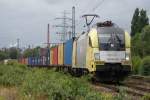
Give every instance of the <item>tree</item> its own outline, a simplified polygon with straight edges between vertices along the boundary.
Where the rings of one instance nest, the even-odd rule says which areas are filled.
[[[12,47],[11,49],[10,47],[8,54],[9,52],[9,57],[12,59],[17,59],[19,55],[19,52],[17,48]]]
[[[145,27],[144,27],[142,31],[141,38],[142,48],[142,52],[143,52],[142,56],[150,56],[150,43],[149,45],[150,41],[150,25],[149,25]]]
[[[9,57],[9,56],[6,52],[2,51],[0,51],[0,61],[5,60],[3,59],[8,59]]]
[[[131,24],[131,35],[132,37],[135,36],[136,33],[141,33],[142,29],[147,25],[149,25],[149,20],[145,9],[144,11],[143,8],[140,12],[138,8],[136,8],[136,9],[133,16]]]
[[[26,49],[23,53],[23,57],[26,57],[24,58],[29,57],[33,55],[33,50],[31,49]]]
[[[137,7],[136,9],[133,16],[131,24],[131,36],[132,36],[136,35],[134,34],[138,32],[139,26],[138,24],[139,20],[138,22],[139,18],[139,9]]]
[[[150,40],[150,25],[146,26],[145,26],[142,31],[143,32],[139,33],[135,34],[135,35],[132,39],[132,55],[134,56],[138,56],[142,57],[142,58],[146,56],[150,56],[150,44],[149,46]]]
[[[138,23],[139,21],[139,32],[142,32],[142,29],[147,25],[149,25],[149,21],[148,17],[146,13],[146,10],[141,9],[143,10],[140,11],[140,15]]]
[[[132,56],[140,56],[141,57],[143,53],[142,52],[141,38],[141,33],[136,33],[135,36],[132,37],[132,42],[131,40],[132,46],[131,45],[132,52]]]
[[[39,56],[40,47],[37,47],[33,49],[26,49],[23,53],[23,57],[28,57],[35,56],[35,57]]]

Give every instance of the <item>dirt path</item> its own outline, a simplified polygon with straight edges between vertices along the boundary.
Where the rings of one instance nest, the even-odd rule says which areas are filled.
[[[8,87],[10,88],[6,87],[8,88],[4,87],[0,87],[0,100],[19,100],[19,96],[17,92],[17,89],[16,88],[12,88]]]

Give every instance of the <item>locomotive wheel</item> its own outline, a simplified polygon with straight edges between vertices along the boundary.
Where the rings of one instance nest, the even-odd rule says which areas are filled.
[[[83,74],[83,70],[78,68],[72,68],[71,71],[71,75],[77,77],[81,77]]]

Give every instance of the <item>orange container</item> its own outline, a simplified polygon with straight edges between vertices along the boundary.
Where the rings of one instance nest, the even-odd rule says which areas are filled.
[[[58,65],[58,46],[54,46],[56,47],[51,48],[51,54],[52,58],[51,56],[51,61],[52,63],[50,64],[54,65]]]
[[[25,58],[25,64],[28,65],[28,58]]]

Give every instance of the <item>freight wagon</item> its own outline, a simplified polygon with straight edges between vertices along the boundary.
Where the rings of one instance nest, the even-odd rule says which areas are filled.
[[[113,23],[109,21],[107,21],[103,23],[98,23],[89,31],[79,36],[80,37],[73,38],[63,43],[50,48],[46,51],[46,55],[39,57],[28,57],[28,62],[27,64],[31,66],[40,66],[55,67],[59,69],[64,69],[62,70],[68,71],[72,74],[76,76],[80,76],[86,73],[93,73],[93,75],[104,81],[118,81],[124,79],[130,72],[132,68],[131,67],[131,54],[130,47],[131,49],[130,42],[130,35],[122,29],[117,26]]]

